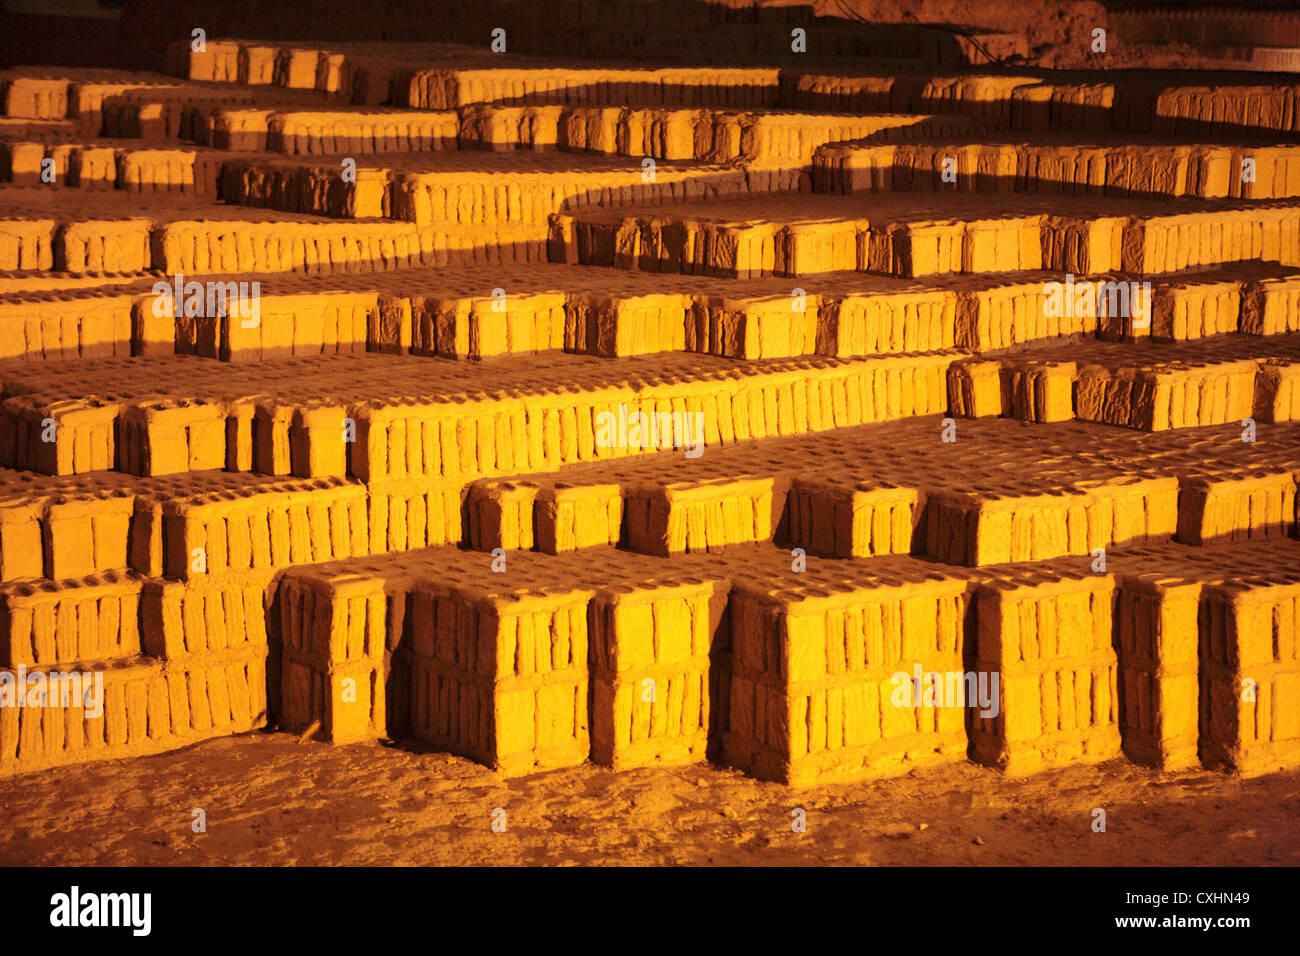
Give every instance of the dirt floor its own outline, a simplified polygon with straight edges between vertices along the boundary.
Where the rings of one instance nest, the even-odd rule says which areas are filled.
[[[591,765],[509,781],[460,757],[414,753],[377,744],[334,747],[279,733],[256,733],[157,756],[59,769],[0,782],[0,864],[141,865],[475,865],[693,864],[714,865],[1295,865],[1300,864],[1300,771],[1244,780],[1204,771],[1160,775],[1123,761],[1051,771],[1023,781],[1008,781],[995,771],[964,763],[885,781],[793,791],[708,765],[615,773]],[[1106,809],[1106,833],[1093,833],[1094,808]],[[806,811],[806,833],[792,832],[795,808]],[[206,811],[206,833],[192,832],[196,807]]]

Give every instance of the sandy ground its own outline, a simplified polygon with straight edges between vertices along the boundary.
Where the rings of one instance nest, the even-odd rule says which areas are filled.
[[[1014,782],[971,763],[921,770],[894,780],[794,791],[709,765],[616,773],[590,765],[510,781],[459,757],[404,751],[380,744],[333,747],[277,733],[257,733],[158,756],[77,766],[0,782],[0,864],[139,865],[467,865],[700,864],[709,865],[964,865],[1300,865],[1300,771],[1244,780],[1203,771],[1162,775],[1119,760],[1097,767],[1073,767]],[[1107,832],[1092,832],[1093,808],[1107,811]],[[207,832],[192,832],[193,809],[206,810]],[[793,809],[806,810],[807,832],[792,832]],[[493,832],[493,810],[505,810],[505,832]]]

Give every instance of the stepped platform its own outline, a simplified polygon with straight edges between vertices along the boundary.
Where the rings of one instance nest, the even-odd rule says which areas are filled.
[[[611,59],[586,64],[511,25],[511,54],[452,44],[218,39],[172,45],[165,74],[54,67],[0,72],[0,676],[37,673],[59,692],[66,671],[103,677],[103,709],[69,689],[40,707],[0,708],[0,775],[148,753],[269,726],[337,744],[393,743],[458,754],[510,777],[593,762],[618,770],[715,762],[793,786],[879,779],[969,760],[1012,774],[1123,759],[1154,768],[1266,773],[1300,764],[1300,194],[1295,85],[1252,72],[1054,71],[995,61],[1028,53],[1023,36],[896,25],[825,32],[806,10],[768,11],[748,22],[686,7],[651,32],[597,5],[569,43],[603,29]],[[807,58],[784,48],[803,26],[821,45]]]
[[[899,191],[1017,192],[1118,197],[1169,197],[1287,199],[1300,194],[1300,146],[1262,139],[1255,143],[1212,144],[1200,139],[1170,142],[1170,137],[1138,136],[1111,133],[1081,137],[1078,132],[1048,132],[1029,135],[962,136],[922,143],[830,143],[819,147],[812,160],[814,191],[838,194]]]
[[[949,196],[889,194],[848,197],[797,194],[764,196],[749,201],[721,200],[680,209],[602,210],[557,217],[555,228],[565,261],[657,272],[686,272],[736,278],[770,275],[801,277],[842,269],[912,277],[949,273],[992,273],[1038,268],[1080,274],[1117,270],[1152,275],[1255,259],[1296,265],[1294,233],[1300,218],[1300,206],[1285,203],[1253,204],[1223,200],[1158,201],[1131,199],[1107,200],[1104,209],[1084,197],[962,194]]]

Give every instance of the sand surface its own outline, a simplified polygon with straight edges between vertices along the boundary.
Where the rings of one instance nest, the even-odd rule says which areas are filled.
[[[1020,782],[967,762],[884,781],[793,790],[704,764],[669,770],[643,769],[616,773],[590,765],[510,780],[463,759],[366,743],[336,748],[281,733],[257,733],[151,757],[52,770],[0,783],[0,865],[822,865],[1300,865],[1300,771],[1243,780],[1206,771],[1160,774],[1122,761],[1050,771]],[[1107,832],[1092,832],[1093,809],[1107,811]],[[206,810],[207,832],[192,832],[193,809]],[[792,832],[793,809],[806,810],[807,832]],[[493,832],[493,810],[505,809],[505,832]]]

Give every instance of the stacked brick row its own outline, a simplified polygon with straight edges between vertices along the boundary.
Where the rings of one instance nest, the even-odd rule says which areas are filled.
[[[913,215],[905,222],[856,217],[842,209],[834,218],[814,219],[812,211],[774,204],[765,216],[758,202],[751,207],[704,204],[695,212],[566,213],[555,217],[551,256],[557,258],[556,243],[562,243],[564,261],[653,272],[677,272],[733,278],[768,276],[810,277],[820,273],[853,270],[910,278],[957,273],[987,273],[1042,269],[1075,274],[1120,270],[1148,276],[1232,263],[1263,260],[1294,266],[1300,237],[1300,214],[1291,206],[1209,209],[1202,212],[1162,215],[1153,210],[1135,216],[1060,215],[1000,212],[998,217],[926,221]]]
[[[976,673],[999,673],[1002,708],[997,715],[972,714],[971,749],[972,758],[1017,775],[1080,762],[1101,762],[1120,756],[1119,660],[1112,644],[1114,579],[1110,576],[1052,577],[1033,571],[1007,573],[1004,579],[986,583],[976,592]]]
[[[6,775],[91,760],[157,753],[213,737],[244,732],[262,726],[266,717],[266,635],[262,595],[268,581],[231,581],[179,595],[164,582],[118,571],[60,580],[25,579],[0,585],[4,630],[0,651],[0,691],[7,698],[0,710],[0,774]]]
[[[977,351],[1070,334],[1095,334],[1111,325],[1104,314],[1048,315],[1044,282],[996,281],[984,288],[833,292],[820,280],[801,297],[787,293],[719,296],[695,291],[689,277],[681,279],[683,292],[649,294],[558,291],[590,278],[587,269],[524,280],[556,291],[520,293],[507,275],[486,280],[507,283],[498,295],[438,296],[404,294],[401,274],[375,275],[372,291],[351,290],[344,276],[301,281],[278,276],[260,281],[257,317],[240,315],[239,284],[232,276],[211,277],[223,296],[209,316],[207,286],[197,299],[183,290],[179,306],[167,294],[142,293],[153,281],[139,281],[83,292],[4,294],[0,299],[0,318],[6,319],[0,349],[4,358],[57,359],[186,353],[233,362],[366,350],[478,358],[559,348],[609,357],[684,350],[751,359],[818,354],[842,357],[946,349],[957,345]],[[1164,340],[1235,331],[1275,334],[1294,330],[1285,310],[1298,285],[1290,276],[1153,283],[1151,328],[1127,330]],[[1097,279],[1125,281],[1121,275]]]
[[[1300,154],[1295,146],[1111,145],[1044,144],[1036,142],[972,143],[962,140],[950,144],[830,145],[820,147],[811,161],[814,189],[829,193],[909,191],[1027,192],[1078,195],[1283,199],[1300,195]],[[1250,181],[1242,172],[1250,169]]]
[[[898,700],[896,690],[910,686],[916,666],[924,673],[962,673],[962,632],[966,602],[966,582],[940,578],[828,595],[756,592],[736,583],[728,608],[731,648],[730,666],[721,679],[726,695],[721,744],[725,760],[756,776],[797,785],[895,774],[914,766],[960,759],[967,747],[963,706],[925,708],[919,699]]]
[[[644,439],[628,442],[602,437],[619,418],[673,411],[690,415],[703,443],[714,446],[755,438],[802,434],[940,412],[946,405],[945,371],[952,355],[940,353],[917,357],[896,356],[829,363],[806,359],[788,360],[751,375],[742,367],[714,376],[684,369],[646,380],[589,373],[586,385],[565,396],[542,388],[501,396],[480,392],[460,399],[434,393],[421,400],[346,398],[310,401],[249,396],[176,401],[164,394],[118,399],[69,400],[52,393],[21,393],[4,401],[0,422],[0,463],[53,475],[72,475],[124,466],[142,473],[165,474],[222,467],[265,474],[325,478],[349,474],[370,482],[382,478],[419,477],[469,480],[479,476],[551,471],[565,464],[639,454],[660,447]],[[304,371],[354,373],[389,368],[374,360],[333,366],[305,365]],[[202,375],[204,370],[181,362],[156,367],[159,374]]]
[[[944,112],[976,117],[1016,131],[1083,130],[1091,133],[1108,131],[1216,138],[1250,138],[1278,135],[1290,140],[1298,130],[1295,85],[1251,85],[1207,79],[1208,84],[1168,84],[1149,78],[1122,78],[1105,82],[1053,81],[1039,77],[966,75],[951,77],[916,75],[851,76],[804,73],[790,75],[783,85],[781,102],[794,108],[843,111],[915,113]]]
[[[871,292],[840,292],[822,278],[810,283],[802,298],[769,279],[770,293],[722,296],[694,290],[694,277],[680,277],[682,293],[586,292],[571,288],[590,280],[589,269],[524,280],[555,291],[520,292],[508,275],[484,278],[505,284],[465,296],[405,294],[402,273],[375,274],[371,291],[353,291],[344,276],[312,279],[298,291],[297,280],[277,276],[261,280],[256,318],[239,314],[239,284],[233,276],[211,277],[229,304],[209,316],[206,291],[197,299],[183,292],[178,310],[171,296],[144,292],[151,280],[83,292],[0,294],[0,357],[57,360],[181,353],[241,362],[296,356],[372,351],[478,358],[560,349],[612,358],[666,351],[691,351],[747,359],[820,355],[845,357],[964,348],[981,351],[1074,334],[1182,340],[1227,333],[1278,334],[1297,331],[1289,305],[1300,292],[1296,277],[1215,276],[1152,282],[1149,326],[1138,326],[1125,315],[1107,316],[1108,304],[1063,315],[1049,314],[1045,281],[996,280],[965,289],[941,287]],[[1128,281],[1123,275],[1079,276],[1079,284]],[[437,282],[439,272],[422,273]]]

